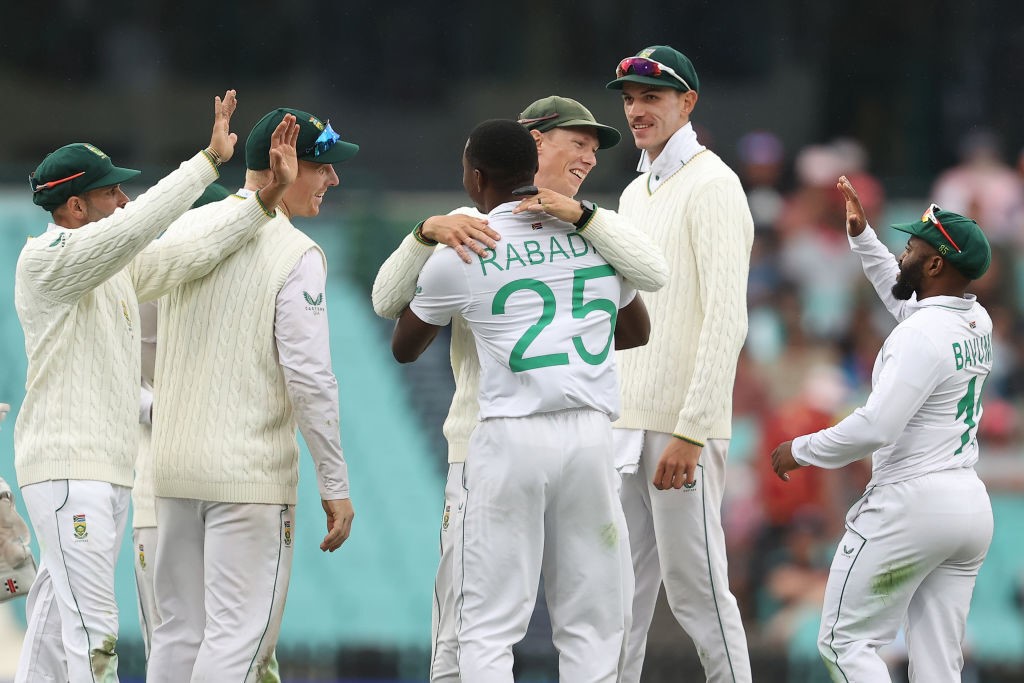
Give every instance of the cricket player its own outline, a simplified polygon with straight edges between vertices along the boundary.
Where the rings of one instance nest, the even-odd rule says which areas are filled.
[[[538,169],[534,181],[539,193],[524,199],[516,210],[542,211],[563,221],[580,225],[579,230],[629,284],[642,291],[654,291],[668,279],[668,268],[658,246],[612,211],[573,200],[587,176],[597,164],[597,151],[615,146],[622,138],[616,129],[598,123],[589,110],[574,99],[550,95],[533,102],[517,117],[537,143]],[[478,422],[479,363],[472,335],[464,319],[457,314],[452,318],[451,359],[456,388],[443,431],[449,443],[449,467],[439,534],[441,555],[436,580],[433,607],[430,679],[432,683],[455,683],[459,682],[454,588],[452,584],[452,541],[460,535],[463,504],[462,474],[471,432]],[[463,207],[446,216],[434,216],[420,223],[381,267],[374,283],[372,297],[375,311],[383,317],[396,319],[412,299],[419,273],[438,243],[454,248],[465,261],[471,263],[466,248],[486,258],[488,248],[496,247],[499,236],[476,209]],[[632,580],[631,571],[626,579],[631,603]],[[555,640],[558,644],[566,634],[555,631]]]
[[[235,196],[189,213],[200,214],[242,202],[275,175],[273,133],[279,120],[292,121],[296,131],[289,142],[288,157],[294,180],[282,197],[277,216],[255,238],[205,277],[178,288],[161,300],[159,308],[153,447],[157,518],[156,593],[161,622],[155,630],[146,679],[151,683],[193,681],[258,681],[267,673],[279,634],[291,571],[299,452],[295,429],[300,428],[314,460],[327,529],[319,548],[333,553],[348,537],[353,516],[346,465],[340,443],[337,382],[331,366],[326,301],[326,260],[319,246],[291,224],[291,218],[317,216],[327,191],[340,183],[333,165],[353,158],[359,146],[343,141],[327,121],[299,109],[280,108],[266,114],[255,125],[246,142],[246,184]]]
[[[643,344],[650,324],[634,292],[572,225],[536,212],[513,213],[520,193],[530,193],[537,168],[537,143],[518,122],[493,119],[474,128],[463,154],[463,185],[502,239],[497,248],[465,265],[454,250],[438,250],[422,269],[415,297],[396,325],[391,349],[400,363],[415,360],[456,313],[465,318],[474,337],[481,366],[478,398],[481,420],[472,433],[462,484],[465,489],[462,528],[453,554],[460,674],[463,682],[512,682],[512,646],[525,635],[543,569],[552,624],[560,639],[560,679],[605,682],[616,681],[624,627],[620,513],[616,509],[609,422],[619,409],[613,357],[617,323]]]
[[[288,183],[273,180],[253,199],[210,216],[201,226],[176,222],[206,186],[218,177],[218,165],[232,156],[236,136],[228,130],[235,103],[234,90],[215,100],[215,121],[209,146],[132,203],[119,187],[139,172],[114,166],[109,157],[93,145],[73,142],[48,155],[31,176],[33,202],[53,215],[45,234],[29,240],[21,253],[16,270],[15,305],[25,334],[28,363],[25,399],[15,427],[15,467],[28,513],[41,549],[40,572],[28,598],[28,627],[15,681],[116,681],[118,612],[114,596],[114,568],[127,518],[133,465],[137,455],[140,352],[138,302],[155,299],[178,284],[201,276],[250,238],[266,222]],[[167,237],[149,244],[171,225]]]
[[[872,391],[865,404],[836,426],[780,444],[771,455],[772,469],[786,481],[801,465],[835,469],[871,454],[873,475],[865,493],[846,515],[846,532],[835,554],[826,590],[818,645],[834,682],[891,681],[877,648],[892,641],[901,625],[905,625],[912,683],[959,683],[963,664],[962,641],[976,577],[992,540],[993,520],[988,493],[973,469],[979,457],[977,434],[982,412],[982,389],[992,367],[992,320],[976,298],[965,290],[989,268],[992,250],[985,235],[975,221],[932,204],[919,221],[891,226],[910,235],[904,252],[897,261],[869,227],[855,189],[844,175],[837,185],[846,198],[848,238],[879,298],[899,323],[884,343],[873,368]]]
[[[622,414],[615,427],[617,465],[622,475],[621,500],[628,527],[635,579],[632,621],[623,676],[624,683],[639,683],[648,633],[660,586],[676,619],[695,644],[708,682],[749,683],[752,678],[744,630],[738,605],[729,588],[725,539],[721,519],[731,428],[733,390],[737,363],[747,329],[747,278],[754,231],[753,221],[739,177],[712,151],[701,145],[691,122],[701,84],[691,60],[671,46],[652,46],[620,61],[607,88],[621,91],[623,110],[636,147],[641,150],[639,174],[622,193],[618,210],[662,246],[673,273],[666,287],[644,299],[654,323],[650,344],[621,354]]]

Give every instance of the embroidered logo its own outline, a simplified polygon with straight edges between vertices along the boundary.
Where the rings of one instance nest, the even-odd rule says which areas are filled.
[[[442,520],[442,530],[447,531],[449,527],[451,506],[446,504]]]
[[[854,552],[855,548],[853,547],[849,547],[844,544],[842,550],[843,554],[848,556],[852,554]]]
[[[939,253],[943,256],[947,256],[949,252],[949,248],[947,245],[943,244],[939,245],[938,249]]]
[[[416,295],[420,294],[424,291],[423,290],[422,286],[417,285],[415,292]]]
[[[309,120],[314,126],[316,126],[319,131],[324,131],[324,124],[314,116],[311,116]]]
[[[4,586],[6,591],[12,595],[16,594],[18,589],[17,581],[13,578],[8,577],[4,581]]]
[[[976,329],[977,326],[976,321],[970,321],[969,323],[969,327],[972,329]]]
[[[697,482],[696,483],[696,480],[693,481],[688,483],[684,483],[683,485],[684,489],[691,490],[695,488]]]
[[[290,520],[285,520],[283,523],[283,542],[286,547],[292,547],[292,530],[291,526],[292,524]]]
[[[86,521],[86,514],[77,514],[73,516],[73,526],[75,538],[79,540],[83,540],[86,539],[88,535]]]
[[[120,303],[122,308],[122,312],[127,325],[128,331],[131,332],[133,331],[133,325],[131,317],[127,306],[125,301],[121,299]]]
[[[531,223],[531,229],[534,230],[539,230],[543,228],[543,224],[541,222]]]
[[[323,293],[318,293],[315,297],[307,291],[303,291],[303,295],[307,304],[306,311],[311,311],[317,316],[325,310],[323,305],[324,297]]]
[[[90,151],[102,158],[107,158],[107,155],[100,150],[96,147],[88,143],[84,143],[83,146]]]
[[[139,543],[138,550],[138,554],[139,564],[143,571],[146,567],[146,562],[144,550],[144,545]]]
[[[59,232],[57,236],[47,247],[52,247],[59,246],[63,248],[65,245],[67,237],[67,234],[63,232]]]

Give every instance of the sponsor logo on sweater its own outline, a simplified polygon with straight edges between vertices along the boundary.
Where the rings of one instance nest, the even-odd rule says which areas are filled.
[[[307,291],[303,291],[303,295],[306,302],[307,303],[306,310],[314,313],[314,315],[318,315],[326,310],[323,305],[323,292],[319,293],[314,296]]]
[[[132,319],[125,301],[121,300],[120,302],[124,319],[125,319],[129,333],[133,331],[133,326]]]

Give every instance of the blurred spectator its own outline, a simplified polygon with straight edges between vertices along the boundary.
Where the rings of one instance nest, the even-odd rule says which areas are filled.
[[[982,226],[992,243],[1024,243],[1018,223],[1019,210],[1024,203],[1024,182],[1002,158],[999,138],[990,130],[978,128],[971,131],[962,140],[959,149],[960,163],[942,173],[933,185],[932,198],[941,208],[971,217]]]
[[[738,171],[746,193],[756,231],[773,230],[783,205],[783,200],[779,190],[783,170],[784,154],[783,145],[777,136],[770,132],[757,130],[750,132],[741,137],[737,144],[740,162]]]
[[[848,162],[833,146],[815,145],[801,150],[796,161],[798,187],[787,199],[777,227],[782,241],[779,258],[782,275],[798,284],[801,296],[801,324],[816,339],[837,339],[848,326],[853,288],[860,282],[860,264],[849,248],[845,230],[845,206],[834,184]]]

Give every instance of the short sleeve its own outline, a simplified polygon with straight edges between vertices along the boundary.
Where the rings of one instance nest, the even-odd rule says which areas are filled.
[[[413,300],[409,305],[410,310],[422,321],[432,325],[444,326],[449,324],[453,315],[461,312],[468,306],[471,297],[465,270],[466,266],[453,249],[439,249],[430,258],[421,271],[417,284]]]

